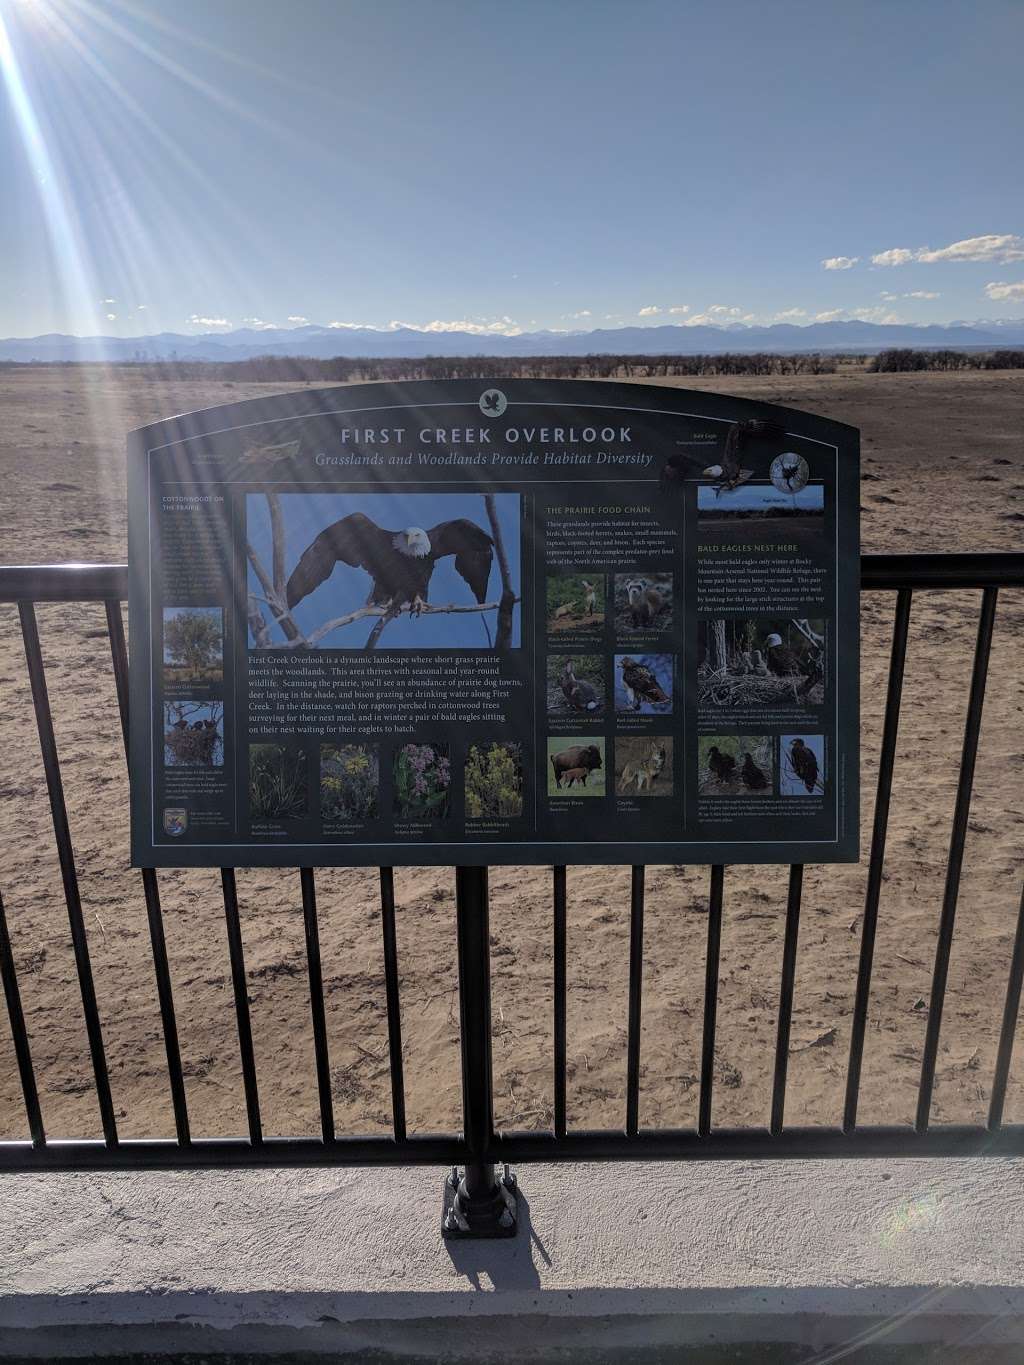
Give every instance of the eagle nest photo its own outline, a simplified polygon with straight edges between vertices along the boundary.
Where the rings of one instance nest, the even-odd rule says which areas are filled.
[[[821,705],[825,698],[827,643],[827,624],[825,620],[804,618],[796,620],[752,619],[714,619],[701,623],[698,642],[697,692],[699,705],[723,708],[786,705]]]
[[[387,648],[504,649],[519,647],[520,503],[518,494],[416,494],[266,493],[247,495],[248,619],[250,649],[336,648],[373,650],[387,630]]]

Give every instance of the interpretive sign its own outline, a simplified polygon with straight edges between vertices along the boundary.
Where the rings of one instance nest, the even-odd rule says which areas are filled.
[[[570,381],[459,381],[369,385],[290,393],[180,416],[133,433],[129,445],[132,845],[136,865],[216,865],[829,862],[858,857],[859,454],[855,429],[781,407],[659,386]]]

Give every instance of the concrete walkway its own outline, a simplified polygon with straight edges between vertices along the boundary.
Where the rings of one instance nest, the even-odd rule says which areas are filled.
[[[702,1347],[702,1361],[737,1343],[776,1343],[781,1359],[924,1359],[890,1352],[902,1343],[944,1342],[957,1360],[969,1360],[968,1347],[1008,1346],[983,1359],[1024,1359],[1024,1160],[973,1160],[667,1164],[520,1168],[523,1223],[516,1241],[444,1244],[439,1236],[442,1174],[432,1169],[0,1176],[0,1355],[45,1358],[120,1352],[271,1353],[326,1352],[338,1359],[544,1360],[677,1360],[682,1346]],[[855,1342],[883,1354],[834,1355],[836,1345]]]

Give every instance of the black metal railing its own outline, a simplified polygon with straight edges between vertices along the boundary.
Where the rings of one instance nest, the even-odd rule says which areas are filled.
[[[790,868],[769,1124],[765,1127],[725,1128],[713,1124],[715,1041],[726,868],[711,867],[697,1125],[690,1129],[643,1129],[639,1121],[645,868],[631,869],[626,1100],[623,1126],[614,1130],[568,1129],[566,1115],[566,869],[553,868],[553,1119],[550,1131],[495,1131],[493,1115],[487,869],[456,868],[463,1132],[411,1135],[407,1132],[394,888],[391,868],[380,868],[380,904],[392,1106],[392,1135],[353,1137],[335,1135],[314,869],[299,868],[321,1137],[271,1138],[263,1133],[234,870],[222,869],[221,878],[248,1134],[231,1139],[192,1136],[156,870],[141,870],[176,1136],[158,1140],[122,1140],[118,1134],[35,610],[39,602],[103,602],[121,722],[127,748],[128,660],[120,605],[127,595],[126,566],[61,565],[0,568],[0,601],[18,608],[103,1137],[92,1141],[59,1141],[46,1137],[13,955],[0,895],[0,966],[30,1139],[0,1142],[0,1170],[355,1164],[462,1164],[467,1173],[446,1186],[447,1232],[503,1236],[514,1223],[514,1177],[493,1178],[494,1162],[690,1158],[974,1155],[1024,1153],[1024,1124],[1004,1125],[1002,1119],[1024,975],[1024,891],[1021,896],[986,1125],[930,1125],[935,1073],[999,590],[1024,587],[1024,553],[966,555],[875,555],[862,560],[862,590],[896,592],[896,602],[841,1128],[786,1126],[786,1089],[804,868]],[[980,589],[982,596],[913,1126],[865,1126],[858,1123],[858,1105],[912,604],[915,591]]]

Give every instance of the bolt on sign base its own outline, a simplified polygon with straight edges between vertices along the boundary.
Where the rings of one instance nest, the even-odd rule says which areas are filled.
[[[444,1183],[442,1221],[442,1236],[447,1239],[490,1239],[515,1237],[518,1229],[517,1177],[506,1168],[503,1175],[496,1179],[493,1190],[482,1198],[470,1199],[464,1178],[460,1180],[457,1168],[453,1168]]]

